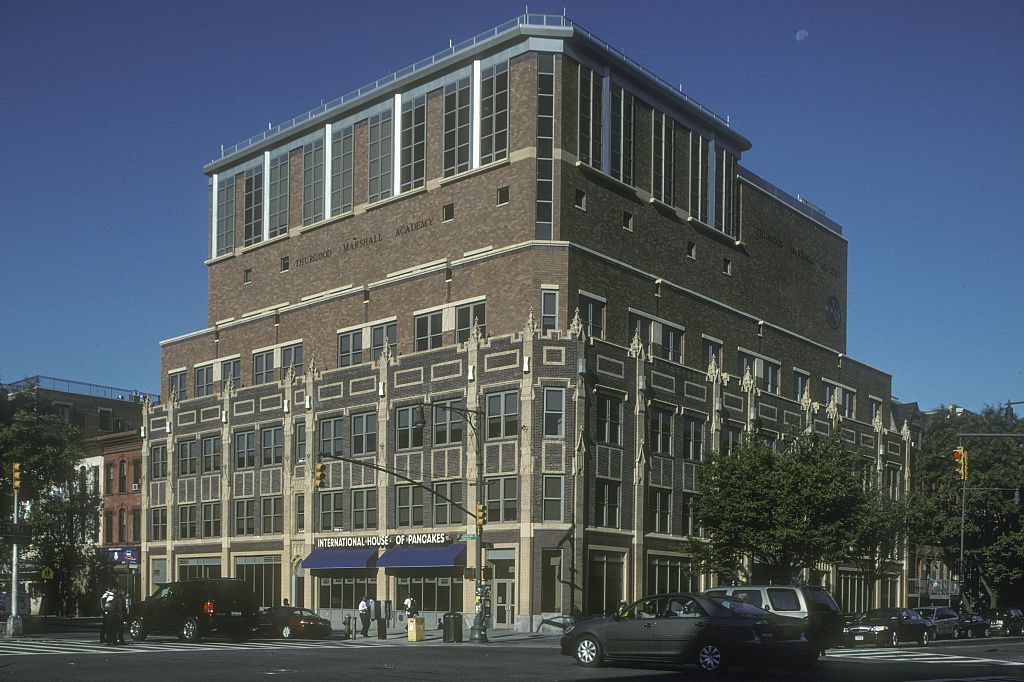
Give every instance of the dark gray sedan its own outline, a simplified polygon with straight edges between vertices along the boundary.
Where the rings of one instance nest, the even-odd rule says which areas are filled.
[[[599,666],[606,660],[651,662],[694,663],[708,671],[717,671],[735,663],[755,668],[813,661],[816,655],[803,635],[803,620],[776,615],[741,601],[688,593],[672,593],[649,596],[622,608],[612,616],[584,622],[567,627],[561,639],[561,652],[586,666]]]

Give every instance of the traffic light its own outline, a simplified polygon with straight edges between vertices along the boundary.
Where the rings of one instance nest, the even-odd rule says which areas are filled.
[[[21,483],[21,464],[16,462],[12,464],[12,477],[13,491],[16,495],[19,491]]]
[[[953,453],[954,467],[960,479],[966,480],[967,476],[967,452],[962,448],[956,448]]]
[[[476,506],[476,517],[477,525],[480,526],[485,525],[487,521],[487,511],[485,503],[478,502]]]
[[[314,487],[319,488],[324,486],[326,477],[325,465],[321,462],[316,462],[314,470],[314,475],[313,479]]]

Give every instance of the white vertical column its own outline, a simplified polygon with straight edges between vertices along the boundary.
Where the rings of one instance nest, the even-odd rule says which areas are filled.
[[[263,155],[262,212],[262,239],[265,240],[269,239],[270,201],[270,151],[265,151]]]
[[[392,119],[393,131],[392,130],[393,151],[392,155],[393,179],[393,185],[392,196],[396,196],[400,193],[401,175],[401,128],[402,106],[402,97],[401,93],[397,93],[394,97],[394,107]]]
[[[211,228],[210,232],[211,238],[211,251],[210,249],[211,258],[217,256],[218,220],[218,205],[219,199],[218,194],[219,174],[213,173],[211,181],[212,186],[211,189],[212,200],[211,209]]]
[[[474,59],[473,66],[471,89],[471,168],[475,169],[480,166],[480,150],[481,112],[482,108],[481,103],[481,62]]]
[[[332,214],[331,198],[332,194],[332,124],[328,123],[325,126],[324,155],[324,219],[329,218]]]

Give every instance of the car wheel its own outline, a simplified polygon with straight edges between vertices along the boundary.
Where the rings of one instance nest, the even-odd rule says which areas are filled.
[[[923,631],[919,642],[921,646],[927,646],[931,640],[930,634],[927,629]]]
[[[581,665],[589,667],[599,667],[603,661],[603,654],[600,643],[595,639],[588,635],[581,638],[576,642],[575,653],[575,658]]]
[[[1003,628],[1002,635],[1005,636],[1010,636],[1010,629],[1007,625]]]
[[[888,645],[893,648],[898,648],[900,644],[900,640],[897,632],[893,631],[888,639]]]
[[[179,636],[184,642],[195,643],[201,639],[198,623],[195,618],[186,618],[182,625]]]
[[[953,631],[952,635],[954,639],[958,639],[961,638],[961,632],[958,627],[953,630]]]
[[[986,627],[983,632],[983,638],[987,638],[991,637],[991,629],[988,627]]]
[[[723,671],[725,667],[720,647],[715,643],[710,642],[703,645],[698,653],[697,661],[700,668],[708,672],[716,672]]]
[[[976,629],[970,628],[967,631],[967,637],[970,638],[975,638],[977,635]]]
[[[129,633],[134,641],[144,641],[148,634],[144,628],[141,618],[133,618],[129,624]]]
[[[284,625],[281,629],[281,637],[285,639],[289,639],[293,637],[294,633],[290,625]]]

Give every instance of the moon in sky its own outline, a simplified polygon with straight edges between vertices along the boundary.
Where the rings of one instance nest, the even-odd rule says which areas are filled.
[[[797,32],[796,37],[797,42],[802,41],[808,38],[809,34],[807,30],[802,29]]]

